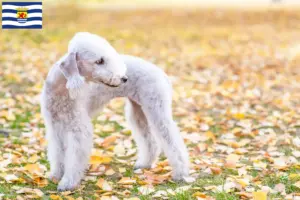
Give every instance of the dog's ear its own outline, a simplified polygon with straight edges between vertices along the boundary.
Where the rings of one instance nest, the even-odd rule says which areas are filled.
[[[84,82],[84,77],[80,75],[77,64],[77,53],[73,52],[71,52],[64,58],[60,65],[60,68],[63,74],[67,80],[66,87],[69,91],[70,98],[72,99],[76,99],[76,98],[80,93],[85,81]]]

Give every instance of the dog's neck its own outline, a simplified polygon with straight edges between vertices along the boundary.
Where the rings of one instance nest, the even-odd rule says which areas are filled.
[[[66,87],[67,80],[59,68],[59,66],[58,65],[54,65],[51,69],[49,73],[48,74],[45,84],[47,88],[47,89],[51,90],[52,93],[58,95],[62,96],[63,94],[68,95],[68,91]]]

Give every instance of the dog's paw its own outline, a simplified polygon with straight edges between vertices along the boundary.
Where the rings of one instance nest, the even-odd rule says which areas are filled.
[[[176,174],[175,176],[173,173],[172,178],[172,180],[176,182],[183,182],[184,180],[184,176],[182,175]]]
[[[172,179],[173,181],[180,182],[192,182],[194,181],[193,178],[189,176],[188,170],[180,171],[182,170],[175,170],[174,172],[173,170]]]
[[[61,179],[63,175],[63,173],[57,172],[50,172],[49,177],[48,178],[55,183],[58,183]]]
[[[172,179],[173,181],[177,182],[192,183],[196,181],[197,180],[193,177],[189,176],[174,176],[173,174]]]
[[[134,170],[141,169],[149,169],[153,166],[151,164],[145,163],[144,163],[137,161],[134,166]]]
[[[63,178],[59,183],[57,189],[57,190],[61,192],[64,191],[72,191],[76,189],[79,185],[80,184],[76,183],[72,180],[66,179],[68,178]]]

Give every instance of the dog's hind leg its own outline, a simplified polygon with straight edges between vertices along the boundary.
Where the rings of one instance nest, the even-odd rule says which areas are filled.
[[[80,116],[73,116],[69,123],[65,124],[66,128],[66,145],[64,165],[64,174],[58,186],[58,190],[61,191],[68,190],[72,190],[79,186],[80,182],[84,175],[86,168],[87,170],[89,158],[93,143],[92,142],[93,130],[92,126],[91,121],[87,114],[83,114],[83,111],[79,112]]]
[[[152,132],[156,134],[156,136],[161,142],[164,152],[168,158],[169,162],[173,169],[173,179],[178,181],[183,179],[189,175],[189,162],[187,149],[181,136],[178,128],[172,118],[171,103],[166,101],[161,100],[161,102],[151,104],[143,105],[142,108],[145,113],[150,126]]]
[[[128,99],[126,103],[125,111],[126,113],[126,118],[130,128],[131,128],[132,132],[132,134],[136,143],[138,150],[138,157],[134,167],[135,169],[146,168],[151,168],[151,166],[160,153],[160,147],[156,140],[155,141],[154,135],[155,134],[151,133],[150,128],[144,113],[139,105],[133,101],[132,101]]]

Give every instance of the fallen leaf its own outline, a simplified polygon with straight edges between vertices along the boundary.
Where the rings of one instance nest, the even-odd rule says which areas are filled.
[[[62,198],[58,195],[52,195],[54,194],[50,195],[50,199],[53,200],[62,200]]]
[[[155,191],[156,190],[152,187],[154,186],[140,186],[142,187],[138,187],[138,191],[143,195],[148,195]]]
[[[40,190],[38,189],[26,188],[22,188],[19,190],[15,192],[18,194],[32,194],[36,196],[37,197],[41,197],[45,194]]]
[[[221,168],[217,167],[210,167],[210,168],[213,173],[214,174],[218,174],[216,175],[221,174],[222,171]]]
[[[122,177],[122,178],[119,182],[118,180],[118,184],[127,185],[128,184],[132,184],[136,183],[136,180],[134,179],[132,179],[128,177]]]
[[[98,179],[98,180],[96,184],[99,188],[105,191],[112,191],[112,187],[107,181],[102,178]]]
[[[196,197],[206,198],[206,194],[200,192],[196,192],[191,196]]]
[[[6,180],[6,182],[10,183],[11,182],[20,180],[19,179],[16,175],[12,174],[6,174],[8,175],[3,175],[5,180]]]
[[[285,185],[281,183],[277,184],[276,184],[274,188],[274,190],[278,192],[282,195],[286,195]]]
[[[102,156],[96,155],[92,155],[90,158],[90,162],[88,163],[93,164],[107,164],[111,162],[112,158],[108,156]]]
[[[37,164],[28,164],[24,166],[24,169],[30,173],[33,174],[43,174],[43,173],[45,170],[45,168],[42,168],[41,165]]]
[[[110,176],[116,173],[115,172],[113,169],[108,169],[105,173],[105,175]]]
[[[227,156],[226,159],[224,166],[227,168],[235,168],[240,158],[240,156],[236,154],[231,154]]]
[[[262,191],[259,191],[251,193],[253,194],[253,199],[256,200],[267,200],[267,193],[266,193]]]
[[[116,135],[112,135],[107,137],[106,137],[102,143],[101,145],[105,148],[106,148],[116,141],[117,137]]]
[[[40,158],[37,154],[34,154],[34,155],[29,158],[28,159],[29,164],[30,163],[34,163],[38,161]]]
[[[300,181],[297,181],[297,182],[293,184],[295,186],[299,188],[300,188]]]

